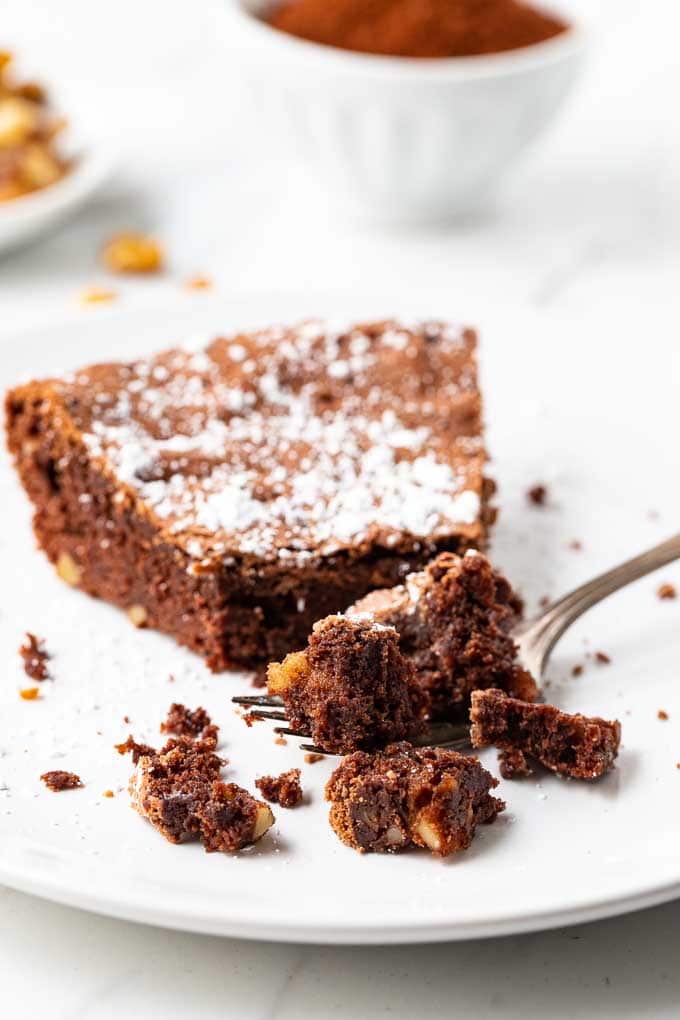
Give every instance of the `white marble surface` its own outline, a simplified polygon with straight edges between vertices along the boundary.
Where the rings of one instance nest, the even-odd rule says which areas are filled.
[[[3,0],[1,46],[17,47],[33,65],[60,81],[86,116],[100,110],[114,126],[121,167],[112,189],[51,238],[0,261],[0,332],[7,343],[18,329],[75,313],[97,315],[97,309],[78,309],[78,294],[88,284],[107,280],[96,264],[96,250],[109,233],[128,225],[152,228],[167,244],[172,269],[164,279],[115,284],[124,303],[162,304],[193,272],[207,273],[224,292],[295,289],[387,292],[402,285],[460,294],[469,301],[517,302],[575,315],[601,344],[633,344],[649,313],[672,336],[680,324],[680,138],[674,108],[680,84],[677,50],[680,11],[667,0],[599,0],[600,34],[588,72],[564,117],[484,215],[446,230],[383,232],[339,220],[330,195],[321,200],[279,153],[269,153],[256,123],[245,123],[238,85],[231,79],[219,33],[219,2],[124,0],[106,6],[79,0]],[[680,902],[612,921],[551,933],[441,947],[360,950],[270,946],[182,935],[106,920],[0,889],[0,967],[3,1014],[23,1019],[49,1011],[53,1019],[121,1017],[345,1018],[465,1016],[542,1017],[677,1017],[680,997]]]

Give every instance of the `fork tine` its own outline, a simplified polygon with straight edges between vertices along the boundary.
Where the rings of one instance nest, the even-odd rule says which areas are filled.
[[[333,752],[329,752],[313,744],[303,743],[299,745],[300,750],[311,753],[320,754],[327,757],[330,756],[338,756]]]
[[[273,697],[269,695],[260,695],[256,696],[235,696],[231,699],[233,703],[245,706],[254,706],[277,707],[282,706],[282,701],[278,698]]]
[[[275,732],[278,734],[287,736],[300,737],[308,739],[311,737],[310,733],[306,731],[295,730],[290,728],[280,727],[275,727]]]
[[[247,714],[259,719],[267,719],[287,722],[287,717],[285,712],[274,711],[272,712],[268,712],[257,709],[253,709]]]

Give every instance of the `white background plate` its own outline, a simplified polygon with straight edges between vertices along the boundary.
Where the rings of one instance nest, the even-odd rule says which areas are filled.
[[[5,672],[0,694],[0,881],[17,888],[111,915],[196,931],[281,940],[373,943],[430,941],[523,931],[613,914],[680,896],[680,786],[678,602],[659,602],[654,593],[661,578],[680,581],[677,568],[641,582],[595,610],[560,643],[551,665],[551,696],[563,708],[621,718],[624,744],[616,770],[596,785],[567,782],[545,774],[500,786],[509,808],[495,824],[480,831],[471,849],[444,862],[419,852],[394,857],[360,856],[339,843],[327,825],[322,789],[333,762],[304,766],[294,741],[281,748],[265,722],[248,729],[232,710],[230,695],[249,690],[246,675],[211,676],[197,659],[158,634],[134,630],[123,614],[64,586],[34,547],[26,500],[3,456],[1,470],[3,591],[0,639]],[[522,590],[532,611],[541,595],[555,595],[676,530],[678,485],[675,446],[680,355],[649,330],[643,359],[637,344],[624,347],[574,324],[509,311],[475,318],[484,330],[482,358],[490,442],[503,511],[494,538],[494,557]],[[251,787],[255,776],[301,764],[309,802],[295,811],[278,810],[274,832],[253,849],[238,856],[206,855],[199,846],[172,847],[130,810],[125,788],[131,765],[111,748],[131,730],[138,739],[158,740],[158,725],[172,699],[205,706],[221,728],[229,778]],[[98,359],[134,356],[193,334],[315,314],[356,318],[397,313],[458,317],[461,310],[440,303],[271,297],[181,304],[164,313],[88,310],[77,320],[14,339],[5,345],[0,379],[4,388],[22,377],[70,368]],[[38,702],[22,702],[17,691],[27,683],[15,652],[27,628],[48,640],[55,682],[44,685]],[[86,789],[54,796],[37,777],[53,767],[74,770],[84,778]],[[538,480],[549,484],[553,503],[545,511],[528,508],[524,490]],[[598,666],[584,656],[599,648],[612,656],[611,666]],[[483,764],[496,771],[495,752],[486,751]],[[582,677],[570,676],[576,662],[587,665]],[[580,553],[568,547],[573,538],[584,543]],[[670,714],[668,723],[657,720],[660,707]]]

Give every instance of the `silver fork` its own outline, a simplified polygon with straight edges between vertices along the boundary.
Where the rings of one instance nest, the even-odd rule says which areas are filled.
[[[520,622],[513,630],[512,635],[518,647],[518,662],[540,683],[553,648],[571,624],[588,610],[615,592],[680,557],[680,533],[671,538],[607,571],[550,604],[540,614],[529,620]],[[458,749],[469,747],[469,731],[466,723],[431,723],[424,735],[414,742],[421,746],[444,746]],[[267,695],[234,697],[232,701],[249,709],[253,717],[286,723],[287,719],[281,699]],[[275,729],[278,734],[309,739],[310,733],[278,725]],[[311,744],[303,743],[301,749],[309,752],[327,754],[324,750]]]

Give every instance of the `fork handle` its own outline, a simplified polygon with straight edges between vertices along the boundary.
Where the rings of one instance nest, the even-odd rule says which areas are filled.
[[[531,660],[535,670],[540,674],[555,644],[572,623],[590,608],[625,586],[667,564],[680,558],[680,533],[596,577],[549,605],[543,613],[517,628],[514,634],[523,659]]]

